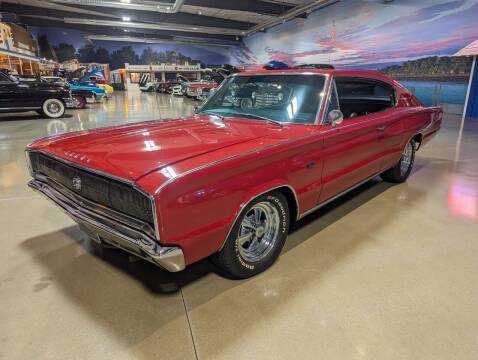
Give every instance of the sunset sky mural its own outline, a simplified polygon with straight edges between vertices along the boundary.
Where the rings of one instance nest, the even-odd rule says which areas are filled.
[[[478,0],[433,1],[429,0],[404,0],[387,3],[377,0],[346,0],[313,13],[306,19],[296,19],[246,39],[244,48],[235,55],[237,60],[251,65],[264,63],[272,59],[283,61],[291,65],[305,63],[331,63],[337,66],[371,67],[434,55],[450,55],[464,46],[478,38]]]

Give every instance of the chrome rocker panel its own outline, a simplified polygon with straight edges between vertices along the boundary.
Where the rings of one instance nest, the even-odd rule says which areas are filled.
[[[174,247],[162,246],[149,236],[143,232],[137,230],[138,222],[125,216],[122,222],[118,221],[119,216],[112,216],[113,212],[99,205],[94,206],[92,202],[79,196],[74,194],[76,202],[49,184],[47,179],[40,179],[37,177],[28,183],[28,186],[44,195],[60,208],[76,222],[85,233],[96,242],[108,244],[126,251],[151,262],[171,272],[177,272],[183,270],[185,266],[184,254],[179,247]],[[129,226],[124,222],[128,222],[131,226]]]

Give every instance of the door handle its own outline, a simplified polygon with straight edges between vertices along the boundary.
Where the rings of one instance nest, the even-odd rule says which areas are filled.
[[[384,131],[386,127],[387,126],[380,126],[382,127],[377,127],[376,130],[379,131]]]

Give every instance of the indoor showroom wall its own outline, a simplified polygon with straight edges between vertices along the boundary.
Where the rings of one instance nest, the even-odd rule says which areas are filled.
[[[457,51],[478,38],[478,0],[403,0],[386,3],[381,1],[348,0],[336,3],[311,14],[305,19],[299,18],[245,39],[244,47],[240,52],[236,50],[236,60],[250,66],[256,66],[271,60],[279,60],[289,64],[316,63],[330,63],[339,68],[358,68],[379,70],[394,77],[414,92],[426,104],[445,104],[445,110],[452,112],[461,112],[466,93],[467,83],[471,66],[471,59],[463,57],[449,57]]]

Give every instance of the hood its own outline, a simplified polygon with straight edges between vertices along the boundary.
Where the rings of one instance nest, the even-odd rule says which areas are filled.
[[[68,87],[62,84],[42,82],[38,80],[36,81],[19,81],[19,87],[22,88],[28,88],[44,90],[59,90],[68,91]]]
[[[153,121],[122,126],[92,130],[84,132],[60,135],[40,140],[30,145],[31,148],[37,148],[43,151],[75,163],[120,177],[135,181],[147,174],[178,162],[226,147],[250,141],[270,134],[278,129],[273,125],[236,121],[223,122],[214,117],[204,116],[175,120]]]

